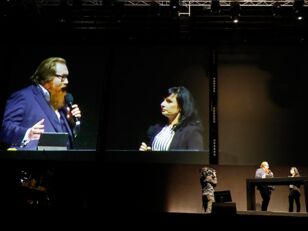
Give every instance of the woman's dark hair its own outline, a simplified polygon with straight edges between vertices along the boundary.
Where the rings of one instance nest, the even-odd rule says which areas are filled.
[[[188,124],[198,125],[198,126],[202,127],[201,122],[200,122],[197,110],[195,106],[195,102],[192,95],[188,89],[186,87],[182,86],[177,86],[179,87],[172,87],[168,89],[168,95],[172,94],[176,94],[176,99],[180,109],[181,115],[179,122],[174,129],[175,131],[179,128]]]

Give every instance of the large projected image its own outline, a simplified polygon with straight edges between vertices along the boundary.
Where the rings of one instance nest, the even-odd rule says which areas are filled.
[[[209,134],[208,119],[209,104],[208,83],[209,49],[205,47],[181,46],[124,46],[114,48],[112,65],[112,69],[108,78],[108,96],[106,100],[105,143],[105,150],[110,151],[128,151],[151,150],[151,152],[145,153],[139,153],[139,155],[149,156],[154,155],[158,156],[162,155],[154,152],[155,148],[148,136],[150,127],[161,122],[162,126],[170,121],[168,116],[169,110],[180,110],[183,114],[182,118],[187,117],[194,117],[193,108],[198,111],[198,121],[202,127],[201,135],[196,135],[195,127],[191,127],[188,133],[177,135],[171,136],[165,147],[156,148],[156,151],[165,151],[208,152],[208,138]],[[190,96],[194,99],[195,107],[191,106]],[[179,144],[174,144],[174,140],[180,139]],[[175,136],[182,136],[179,139]],[[178,157],[174,156],[175,161]],[[157,130],[161,131],[161,127]],[[181,145],[181,142],[186,144]]]

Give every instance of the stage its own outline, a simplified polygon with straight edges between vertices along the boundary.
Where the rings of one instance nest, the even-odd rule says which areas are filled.
[[[144,161],[145,157],[138,160],[124,161],[129,159],[129,152],[121,153],[127,155],[125,159],[120,160],[115,157],[111,158],[103,158],[110,154],[117,155],[113,152],[101,153],[91,150],[74,150],[76,151],[40,152],[1,152],[1,180],[6,186],[0,195],[4,198],[9,198],[5,202],[5,206],[12,207],[13,196],[16,173],[21,169],[27,168],[34,169],[52,169],[55,174],[55,184],[59,202],[56,207],[75,208],[101,208],[106,212],[112,214],[120,214],[124,210],[132,214],[149,214],[171,218],[185,216],[195,219],[207,217],[209,215],[204,213],[202,207],[199,169],[204,166],[208,166],[208,163],[196,163],[202,153],[199,153],[191,159],[193,163],[184,164],[182,160],[189,160],[188,156],[195,153],[181,153],[180,158],[172,164],[170,156],[164,160],[162,153],[156,162]],[[277,185],[273,192],[267,212],[260,212],[261,199],[258,191],[255,192],[255,206],[253,211],[247,207],[247,179],[254,178],[255,171],[258,166],[210,165],[217,171],[218,183],[215,191],[230,191],[232,198],[233,208],[226,208],[228,205],[218,207],[216,216],[232,215],[240,218],[255,217],[247,219],[255,219],[273,217],[301,220],[307,220],[306,205],[304,193],[304,187],[301,187],[301,213],[288,213],[288,185]],[[289,172],[289,166],[278,166],[272,165],[271,168],[277,178],[282,177],[287,177]],[[300,170],[303,177],[308,176],[308,166],[297,166]],[[148,160],[153,160],[154,153],[146,153],[150,155]],[[168,153],[174,157],[178,153]]]

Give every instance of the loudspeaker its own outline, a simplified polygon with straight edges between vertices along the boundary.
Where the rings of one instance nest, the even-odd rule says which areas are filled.
[[[236,215],[236,203],[230,202],[224,203],[218,202],[214,202],[212,206],[212,214],[214,215],[218,215],[229,216]]]

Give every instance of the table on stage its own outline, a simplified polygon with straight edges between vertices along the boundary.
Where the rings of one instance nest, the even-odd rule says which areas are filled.
[[[247,210],[256,210],[255,190],[256,186],[261,185],[284,185],[297,184],[304,185],[304,192],[306,208],[306,212],[308,212],[308,177],[275,177],[271,178],[256,178],[246,179],[246,185],[247,205]]]

